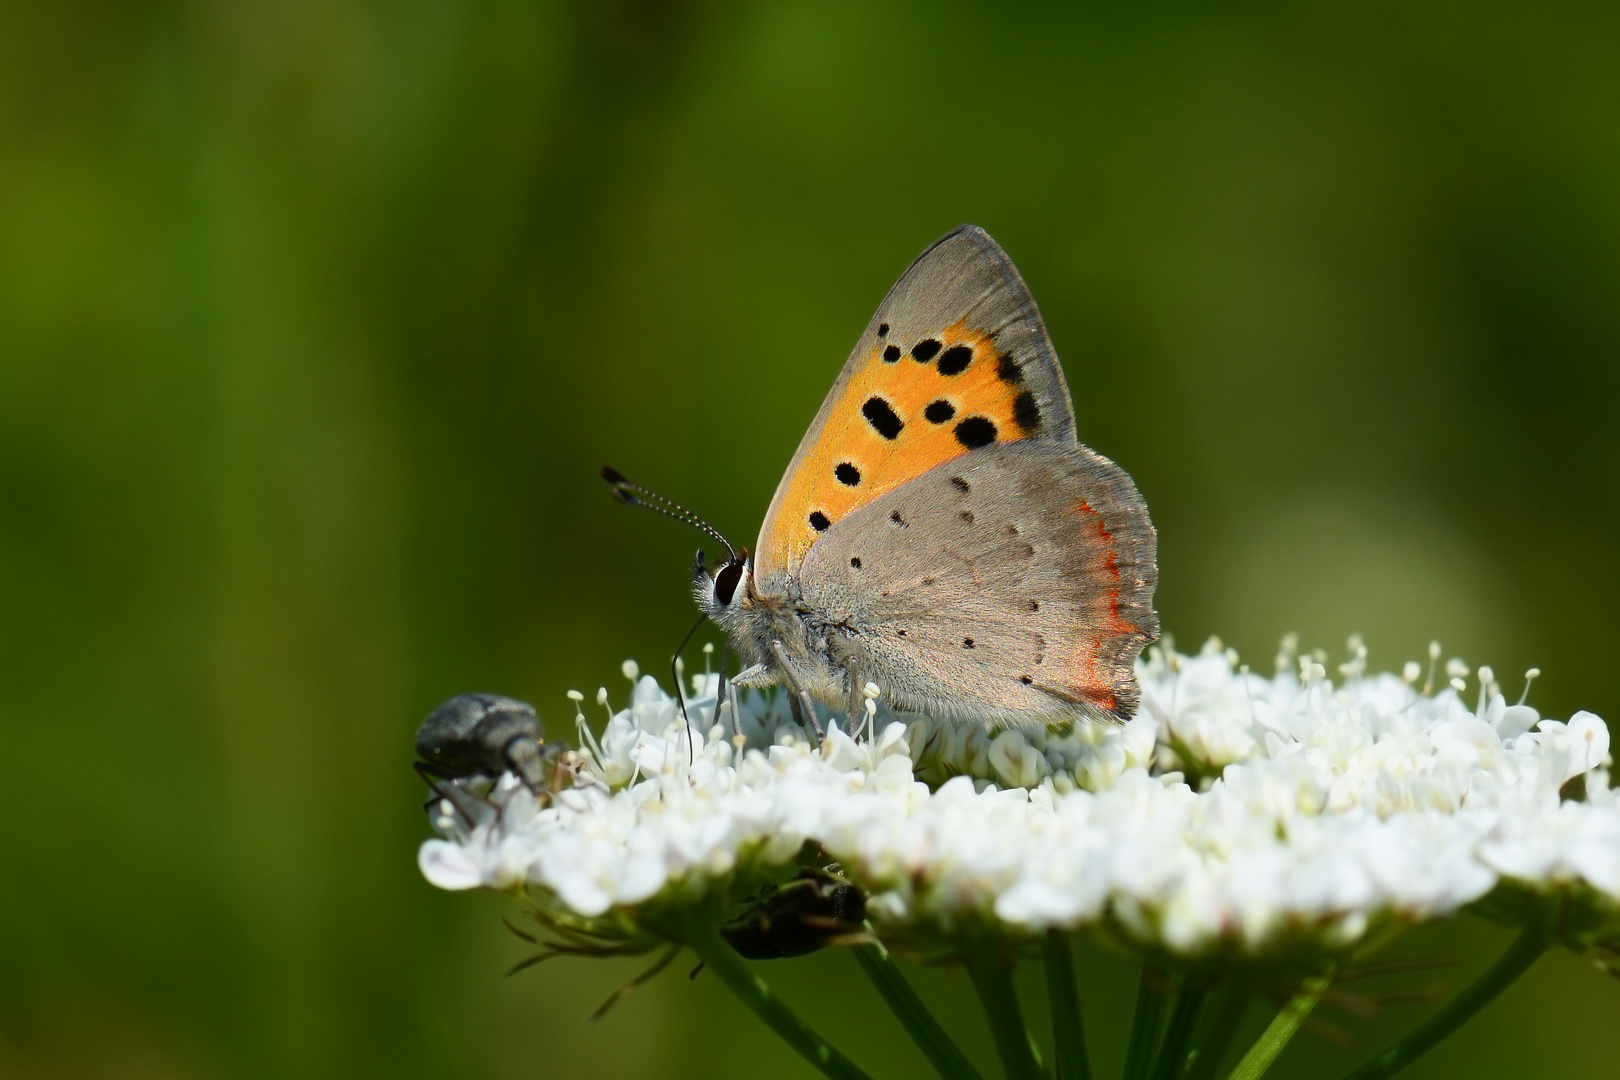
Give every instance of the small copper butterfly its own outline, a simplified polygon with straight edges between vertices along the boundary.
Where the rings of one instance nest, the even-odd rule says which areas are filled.
[[[875,682],[894,708],[998,726],[1048,725],[1078,720],[1116,722],[1132,716],[1140,699],[1134,661],[1159,632],[1152,601],[1156,580],[1156,535],[1143,500],[1125,470],[1078,442],[1069,390],[1035,303],[1008,256],[982,229],[964,225],[925,250],[894,285],[860,338],[779,483],[752,557],[745,549],[710,572],[700,554],[692,585],[698,605],[751,665],[733,680],[744,686],[788,685],[808,707],[813,698],[858,715],[864,685]],[[648,493],[604,469],[627,502]],[[661,508],[724,537],[668,503]]]

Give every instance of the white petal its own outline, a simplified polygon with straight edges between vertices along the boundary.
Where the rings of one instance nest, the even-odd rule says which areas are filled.
[[[474,888],[483,884],[479,866],[470,851],[458,845],[442,840],[428,840],[421,845],[418,858],[419,867],[424,876],[431,884],[446,890],[462,890]]]

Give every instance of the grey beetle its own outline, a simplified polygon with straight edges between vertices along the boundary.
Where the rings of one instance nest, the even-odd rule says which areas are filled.
[[[415,749],[421,759],[416,769],[434,787],[432,778],[457,779],[480,776],[495,777],[508,771],[517,775],[530,790],[538,794],[545,789],[545,764],[548,756],[541,740],[539,720],[531,704],[496,695],[462,694],[442,704],[427,717],[416,734]]]

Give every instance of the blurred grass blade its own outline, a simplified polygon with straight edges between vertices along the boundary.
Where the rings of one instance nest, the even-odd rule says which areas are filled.
[[[1248,986],[1229,983],[1214,992],[1212,1001],[1207,1004],[1190,1052],[1186,1071],[1180,1080],[1212,1080],[1237,1033],[1247,1008],[1250,992]]]
[[[870,1080],[867,1074],[820,1036],[789,1009],[749,967],[713,927],[694,919],[688,927],[684,942],[704,963],[707,969],[741,1001],[817,1070],[833,1080]]]
[[[981,1075],[946,1032],[912,988],[881,943],[875,942],[856,947],[853,951],[858,962],[919,1049],[945,1080],[982,1080]]]
[[[1331,983],[1332,975],[1331,971],[1320,975],[1309,977],[1278,1014],[1229,1075],[1228,1080],[1256,1080],[1266,1072],[1297,1031]]]
[[[1072,946],[1067,934],[1054,930],[1048,932],[1044,946],[1044,963],[1056,1056],[1057,1076],[1062,1080],[1092,1080],[1083,1024],[1082,1009],[1075,977]]]
[[[1548,941],[1535,930],[1525,930],[1485,973],[1434,1013],[1428,1020],[1388,1049],[1346,1076],[1345,1080],[1379,1080],[1396,1074],[1447,1037],[1493,1000],[1508,986],[1532,966],[1548,947]]]
[[[1208,996],[1207,987],[1184,986],[1177,998],[1152,1074],[1153,1080],[1175,1080],[1181,1074],[1188,1050]]]
[[[1144,966],[1141,974],[1123,1073],[1123,1080],[1147,1080],[1158,1044],[1165,1001],[1165,996],[1160,987],[1165,975],[1150,967]]]
[[[1044,1080],[1044,1074],[1023,1018],[1012,976],[1012,965],[997,952],[982,952],[967,962],[967,971],[987,1016],[1007,1080]]]

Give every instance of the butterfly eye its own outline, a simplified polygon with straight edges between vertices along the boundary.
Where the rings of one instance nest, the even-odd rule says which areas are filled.
[[[720,606],[728,606],[734,595],[743,573],[743,567],[741,563],[731,562],[723,566],[717,573],[714,580],[714,596]]]

